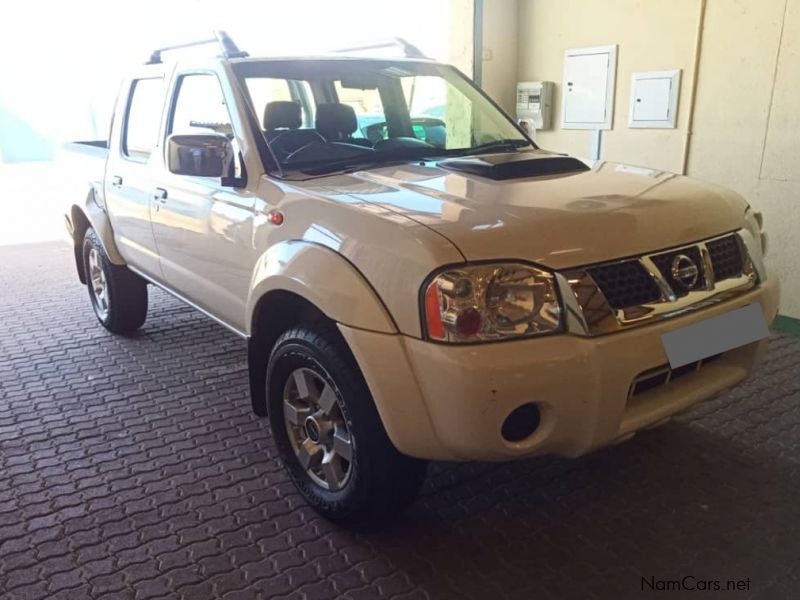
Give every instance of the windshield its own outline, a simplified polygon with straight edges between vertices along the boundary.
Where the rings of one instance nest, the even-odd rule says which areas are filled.
[[[418,160],[513,150],[532,145],[529,139],[489,100],[453,67],[426,62],[379,60],[336,59],[332,60],[285,60],[245,61],[233,67],[258,119],[267,149],[282,173],[299,172],[308,175],[319,175],[366,165],[388,163],[400,160]]]

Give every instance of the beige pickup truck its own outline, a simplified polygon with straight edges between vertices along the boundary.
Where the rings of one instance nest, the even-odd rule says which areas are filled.
[[[573,457],[618,442],[742,381],[755,365],[778,307],[778,282],[765,270],[762,220],[740,196],[725,189],[675,174],[605,162],[591,163],[540,149],[495,103],[455,68],[424,58],[406,44],[406,57],[393,59],[336,55],[310,58],[250,58],[220,33],[220,57],[166,62],[161,49],[123,82],[108,141],[75,143],[70,154],[86,188],[65,210],[78,272],[99,323],[115,334],[133,331],[145,323],[149,284],[163,288],[246,340],[253,411],[269,418],[274,444],[299,491],[323,515],[342,522],[367,522],[387,517],[412,501],[424,477],[426,460],[506,460],[545,454]]]

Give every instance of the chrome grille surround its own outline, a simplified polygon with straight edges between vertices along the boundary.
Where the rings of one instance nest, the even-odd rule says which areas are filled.
[[[767,277],[758,243],[745,229],[690,244],[646,254],[638,257],[590,265],[558,272],[556,277],[561,295],[564,300],[568,332],[579,335],[592,336],[616,332],[677,316],[723,302],[754,288]],[[648,274],[659,290],[659,297],[652,301],[616,309],[609,303],[600,287],[591,274],[590,270],[635,260]],[[663,274],[653,261],[653,257],[688,252],[701,257],[700,276],[694,289],[677,291],[671,286],[669,278]],[[725,279],[715,279],[712,258],[708,248],[709,243],[714,244],[732,236],[738,238],[742,261],[740,274],[724,273]]]

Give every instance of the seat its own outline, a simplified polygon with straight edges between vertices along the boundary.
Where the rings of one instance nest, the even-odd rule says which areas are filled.
[[[302,124],[302,114],[300,104],[292,101],[273,101],[266,104],[263,119],[263,126],[268,138],[272,138],[287,130],[300,128]]]
[[[315,123],[317,131],[329,142],[338,142],[368,147],[372,148],[372,144],[368,139],[352,137],[352,133],[356,131],[358,126],[356,115],[354,110],[351,106],[340,103],[324,103],[318,105]]]
[[[279,160],[283,161],[288,155],[313,142],[324,142],[324,138],[313,129],[300,129],[302,122],[302,114],[301,107],[298,103],[290,101],[274,101],[268,103],[265,108],[263,120],[263,125],[270,148]]]

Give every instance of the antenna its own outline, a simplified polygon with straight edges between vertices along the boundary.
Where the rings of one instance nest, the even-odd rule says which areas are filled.
[[[226,32],[221,30],[215,30],[213,38],[206,39],[155,49],[151,54],[147,64],[158,64],[162,63],[162,52],[173,51],[202,45],[213,44],[217,44],[222,51],[221,56],[228,59],[246,57],[250,55],[247,52],[241,51]]]

